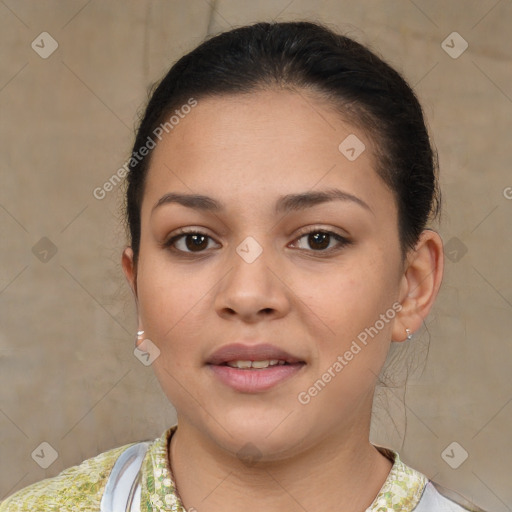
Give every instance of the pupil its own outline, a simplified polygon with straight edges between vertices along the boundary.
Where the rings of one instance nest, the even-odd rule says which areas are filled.
[[[312,240],[314,245],[318,243],[318,239],[320,238],[321,247],[319,248],[323,248],[328,247],[329,243],[329,239],[328,241],[330,235],[327,233],[315,233],[309,235],[309,241],[311,246],[311,242]]]
[[[207,238],[203,235],[189,235],[186,239],[187,241],[186,246],[187,244],[187,249],[194,251],[196,249],[200,249],[205,248],[206,244],[204,242]],[[194,240],[192,243],[188,243],[191,238]],[[203,239],[200,242],[199,239]]]

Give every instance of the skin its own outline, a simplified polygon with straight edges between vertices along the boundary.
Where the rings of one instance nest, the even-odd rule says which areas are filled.
[[[201,512],[339,510],[358,512],[370,506],[387,477],[393,464],[368,442],[374,388],[392,341],[405,341],[407,327],[413,332],[420,328],[435,300],[442,280],[443,264],[442,240],[436,232],[426,229],[402,266],[399,248],[397,209],[393,194],[376,173],[372,141],[359,129],[344,122],[328,105],[304,90],[299,93],[282,90],[204,99],[154,148],[141,209],[141,241],[138,265],[134,268],[132,248],[126,247],[122,257],[123,270],[136,298],[139,328],[162,352],[152,365],[163,389],[177,411],[179,427],[170,444],[173,475],[184,506]],[[268,341],[307,362],[299,373],[265,392],[248,394],[235,391],[216,379],[204,362],[220,346],[237,341],[250,345]],[[398,301],[403,309],[305,406],[297,400],[298,393],[308,390],[365,329],[373,324]],[[354,195],[368,204],[370,211],[353,202],[336,200],[276,216],[273,205],[280,195],[323,190],[334,187]],[[151,209],[168,192],[204,194],[225,203],[225,212],[204,212],[173,203]],[[175,243],[175,252],[161,245],[181,227],[197,228],[211,237],[198,253],[184,237]],[[341,247],[333,237],[325,249],[303,234],[318,229],[335,231],[353,242]],[[350,134],[355,134],[367,147],[355,161],[349,161],[337,147]],[[235,250],[250,235],[263,248],[259,258],[248,264]],[[250,441],[260,455],[256,464],[246,463],[236,454]],[[178,248],[190,254],[181,257]]]

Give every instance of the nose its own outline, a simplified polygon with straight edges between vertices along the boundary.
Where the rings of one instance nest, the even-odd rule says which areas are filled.
[[[289,296],[290,292],[278,265],[269,257],[270,249],[264,249],[256,259],[247,258],[243,250],[233,252],[227,264],[230,269],[220,282],[215,299],[215,309],[218,315],[227,319],[237,318],[247,323],[256,323],[265,319],[274,319],[282,317],[288,313],[290,306]]]

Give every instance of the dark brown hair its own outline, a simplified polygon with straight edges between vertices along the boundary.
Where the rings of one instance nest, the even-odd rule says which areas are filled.
[[[318,23],[303,22],[287,22],[259,23],[234,29],[209,38],[174,64],[152,93],[140,123],[133,148],[133,155],[145,145],[154,132],[175,109],[188,102],[192,97],[196,100],[206,97],[247,93],[265,89],[283,88],[314,91],[329,102],[340,115],[366,131],[375,143],[378,166],[376,171],[393,193],[397,203],[400,244],[403,261],[408,250],[414,247],[431,216],[436,217],[440,211],[441,198],[437,180],[437,154],[431,145],[421,106],[414,92],[398,72],[363,45]],[[151,155],[151,150],[144,157],[130,160],[126,198],[126,217],[135,264],[138,260],[141,223],[141,207],[145,182]]]

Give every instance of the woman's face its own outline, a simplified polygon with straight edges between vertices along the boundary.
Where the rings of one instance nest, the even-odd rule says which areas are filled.
[[[277,458],[291,455],[329,438],[359,435],[367,441],[372,399],[376,381],[389,349],[402,278],[396,208],[394,196],[375,172],[372,141],[361,131],[342,121],[334,111],[306,93],[268,91],[250,94],[202,99],[157,145],[153,152],[141,209],[141,239],[136,281],[140,327],[161,352],[153,364],[159,382],[177,411],[179,424],[189,426],[234,454],[250,441],[262,457]],[[303,364],[266,369],[216,368],[208,362],[215,350],[234,342],[247,346],[270,344],[298,358]],[[189,207],[174,201],[158,201],[170,194],[209,196],[220,208]],[[290,200],[288,195],[310,194],[335,189],[358,199],[333,199],[325,201]],[[262,371],[274,376],[280,370],[288,377],[265,387]],[[218,375],[240,376],[245,384],[230,384]],[[183,228],[193,233],[165,244]]]

